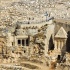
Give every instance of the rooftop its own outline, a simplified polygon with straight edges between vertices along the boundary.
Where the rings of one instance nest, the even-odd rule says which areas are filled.
[[[61,27],[55,36],[55,38],[67,38],[67,34],[63,27]]]

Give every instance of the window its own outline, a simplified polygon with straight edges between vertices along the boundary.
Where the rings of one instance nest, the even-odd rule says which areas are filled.
[[[29,38],[24,38],[22,39],[18,39],[17,42],[18,47],[19,45],[22,46],[29,46]]]
[[[21,40],[18,40],[18,44],[21,44]]]
[[[22,46],[25,46],[24,42],[24,38],[22,41]]]

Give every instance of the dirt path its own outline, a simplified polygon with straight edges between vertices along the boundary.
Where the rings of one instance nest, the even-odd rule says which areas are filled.
[[[23,63],[32,65],[36,66],[40,68],[40,70],[49,70],[49,66],[48,68],[46,65],[34,63],[29,61],[25,61],[21,63]]]

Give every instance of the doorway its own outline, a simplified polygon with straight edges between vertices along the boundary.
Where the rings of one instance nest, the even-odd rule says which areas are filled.
[[[61,56],[59,55],[58,54],[57,60],[60,60]]]
[[[49,42],[49,50],[54,50],[54,47],[52,35],[51,36]]]

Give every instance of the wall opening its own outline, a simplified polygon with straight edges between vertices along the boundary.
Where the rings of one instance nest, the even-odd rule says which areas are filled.
[[[51,35],[49,42],[49,50],[54,50],[54,46],[52,37]]]
[[[58,54],[57,60],[60,60],[61,56],[59,55]]]
[[[26,50],[24,50],[24,53],[26,53]]]
[[[67,38],[68,36],[66,43],[66,51],[69,52],[70,52],[70,32],[69,30],[67,34],[68,34]]]
[[[22,41],[22,46],[26,46],[24,44],[24,38]]]
[[[17,45],[20,46],[29,46],[29,44],[30,38],[28,37],[29,38],[24,38],[20,39],[22,38],[18,39],[17,40]]]
[[[29,46],[29,39],[26,39],[26,46]]]
[[[21,44],[21,40],[18,40],[18,44]]]

